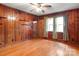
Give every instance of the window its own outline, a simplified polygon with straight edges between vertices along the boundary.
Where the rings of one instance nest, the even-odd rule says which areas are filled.
[[[50,18],[47,18],[46,23],[46,30],[47,32],[50,31],[63,32],[64,28],[64,17],[62,16],[58,17],[52,18],[54,17]],[[55,22],[55,23],[52,22],[56,21]]]
[[[46,23],[46,31],[48,32],[49,31],[53,31],[53,18],[47,18]]]
[[[54,39],[57,39],[58,36],[61,35],[61,37],[66,39],[67,26],[67,20],[65,20],[65,15],[63,16],[56,16],[49,18],[46,19],[46,24],[45,31],[46,35],[45,33],[46,36],[50,30],[51,31],[53,35],[52,35]],[[62,33],[57,33],[60,32]],[[65,29],[65,30],[64,31],[64,29]]]
[[[63,24],[64,20],[63,16],[59,17],[58,16],[55,20],[56,24],[55,28],[56,26],[56,32],[63,32],[63,28],[64,26],[63,27],[64,23]]]

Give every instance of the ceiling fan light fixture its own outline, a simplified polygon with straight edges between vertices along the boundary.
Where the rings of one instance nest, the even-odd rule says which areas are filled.
[[[36,12],[38,12],[41,13],[39,12],[45,13],[45,9],[51,7],[52,7],[52,6],[46,3],[30,3],[34,9],[31,11],[36,10]]]
[[[36,12],[41,12],[41,8],[36,8]]]

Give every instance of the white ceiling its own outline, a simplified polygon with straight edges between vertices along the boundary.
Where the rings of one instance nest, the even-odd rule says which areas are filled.
[[[41,8],[46,11],[44,12],[46,13],[38,12],[34,11],[36,10],[32,11],[30,10],[35,9],[28,3],[3,3],[4,5],[14,8],[27,12],[38,16],[47,14],[54,13],[67,10],[72,9],[79,8],[79,3],[47,3],[50,4],[53,6],[50,8]]]

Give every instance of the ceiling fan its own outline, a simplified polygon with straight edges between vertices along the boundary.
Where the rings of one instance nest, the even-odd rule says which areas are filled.
[[[53,7],[49,4],[43,3],[29,3],[33,6],[36,7],[37,10],[38,8],[41,12],[45,13],[45,9],[44,11],[43,8],[48,8]],[[32,9],[31,11],[36,10],[34,9]]]

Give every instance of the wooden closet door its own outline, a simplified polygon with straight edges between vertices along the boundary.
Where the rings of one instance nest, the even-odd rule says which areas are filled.
[[[33,23],[33,38],[37,38],[37,23]]]
[[[25,25],[22,24],[20,28],[21,28],[21,40],[26,40],[27,39],[27,35],[26,34],[25,35],[26,31]]]
[[[31,27],[32,23],[31,22],[27,22],[27,25],[26,23],[22,23],[20,27],[20,30],[21,34],[20,32],[21,36],[21,40],[25,40],[33,38],[32,37],[32,25]]]
[[[20,26],[21,32],[21,40],[27,40],[29,37],[29,31],[28,33],[29,29],[26,27],[29,27],[25,24],[21,24],[21,28]]]

